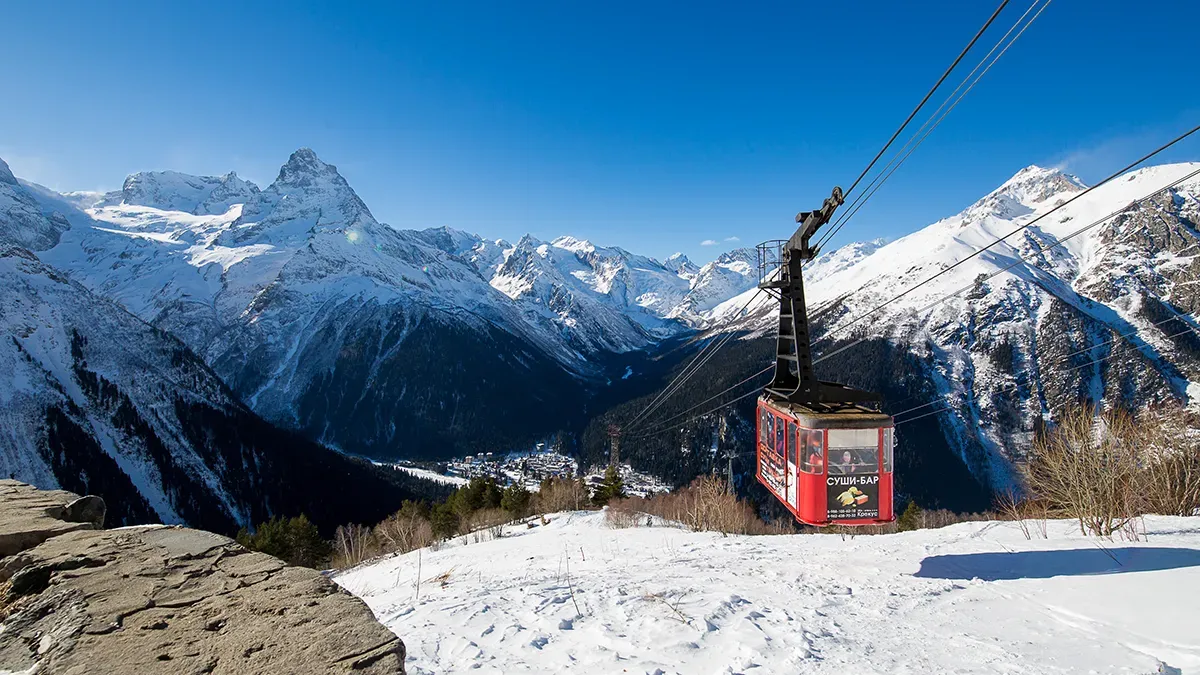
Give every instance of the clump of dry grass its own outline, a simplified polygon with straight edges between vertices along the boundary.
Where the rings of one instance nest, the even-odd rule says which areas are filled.
[[[669,493],[660,493],[647,498],[627,498],[610,501],[605,519],[612,527],[631,527],[643,524],[648,515],[683,524],[693,531],[716,531],[725,534],[779,534],[786,530],[779,524],[768,524],[760,518],[749,503],[739,499],[725,480],[712,476],[701,476],[685,487]]]
[[[563,478],[548,478],[542,482],[538,492],[532,496],[532,508],[534,513],[541,514],[553,513],[563,511],[588,509],[592,507],[589,491],[581,479]]]

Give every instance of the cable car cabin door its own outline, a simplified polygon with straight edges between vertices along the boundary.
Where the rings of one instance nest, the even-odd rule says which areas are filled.
[[[795,423],[789,420],[786,424],[785,439],[785,448],[787,491],[787,503],[794,512],[798,507],[798,466],[796,448],[796,441],[797,429]],[[776,421],[780,427],[784,426],[782,418]]]

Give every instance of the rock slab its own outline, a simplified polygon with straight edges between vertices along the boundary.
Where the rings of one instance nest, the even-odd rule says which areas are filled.
[[[313,570],[288,565],[269,555],[248,551],[226,537],[181,527],[149,526],[102,530],[103,502],[58,491],[41,491],[16,481],[0,480],[0,653],[0,672],[81,675],[87,673],[210,674],[277,673],[404,673],[404,643],[375,620],[367,606]]]

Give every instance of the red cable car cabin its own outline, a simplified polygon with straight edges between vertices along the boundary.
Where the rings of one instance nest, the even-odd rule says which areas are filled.
[[[801,522],[813,525],[868,525],[893,521],[893,422],[890,416],[862,404],[880,401],[879,395],[837,383],[820,381],[815,374],[802,274],[804,264],[818,254],[810,239],[844,201],[842,190],[837,186],[818,210],[798,213],[795,221],[801,225],[791,239],[765,242],[758,246],[759,288],[779,300],[775,377],[760,396],[757,411],[757,478]],[[847,349],[852,345],[831,351],[825,359]]]
[[[757,426],[757,478],[801,522],[814,526],[882,524],[893,521],[893,422],[889,415],[859,406],[854,406],[819,412],[802,405],[771,400],[759,398]]]

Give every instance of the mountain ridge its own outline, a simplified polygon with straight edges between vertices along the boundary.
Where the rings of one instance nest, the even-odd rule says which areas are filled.
[[[678,253],[663,261],[566,235],[547,242],[526,234],[513,244],[445,227],[402,231],[379,222],[335,168],[303,148],[290,156],[272,184],[216,216],[104,202],[65,215],[66,228],[40,257],[190,344],[257,412],[336,447],[381,457],[438,455],[485,448],[457,440],[472,434],[499,448],[549,433],[588,404],[596,383],[622,376],[603,365],[611,355],[634,354],[711,328],[764,337],[773,329],[770,302],[747,305],[759,282],[754,249],[734,249],[699,267]],[[1187,165],[1167,165],[1134,171],[1023,231],[1013,232],[1087,188],[1066,172],[1030,165],[961,211],[896,240],[857,241],[820,256],[805,269],[809,306],[828,309],[821,321],[832,332],[862,313],[1006,234],[1008,239],[859,330],[910,351],[928,364],[923,376],[963,417],[944,419],[946,440],[967,464],[999,490],[1012,481],[1008,470],[1024,437],[1074,397],[1138,405],[1190,399],[1191,347],[1157,330],[1144,316],[1169,317],[1200,303],[1177,272],[1190,264],[1176,244],[1195,239],[1195,180],[1155,206],[1164,223],[1126,213],[1143,231],[1135,257],[1121,251],[1108,225],[1059,247],[1047,248],[1085,221],[1126,206],[1157,179],[1180,175]],[[1036,368],[1091,343],[1097,357],[1114,358],[1123,343],[1106,348],[1102,336],[1139,332],[1142,374],[1116,363],[1086,383]],[[1007,265],[1023,254],[1037,261],[999,276],[951,303],[918,313],[919,306]],[[488,400],[502,391],[505,402],[530,401],[520,414],[508,415],[466,402]],[[36,192],[42,211],[71,210],[74,197]],[[414,354],[455,372],[449,387],[434,370],[412,369]],[[398,419],[422,440],[406,444]],[[1011,348],[1014,355],[1006,367],[992,355]],[[1157,295],[1130,288],[1130,277]],[[159,192],[170,204],[192,204]]]

